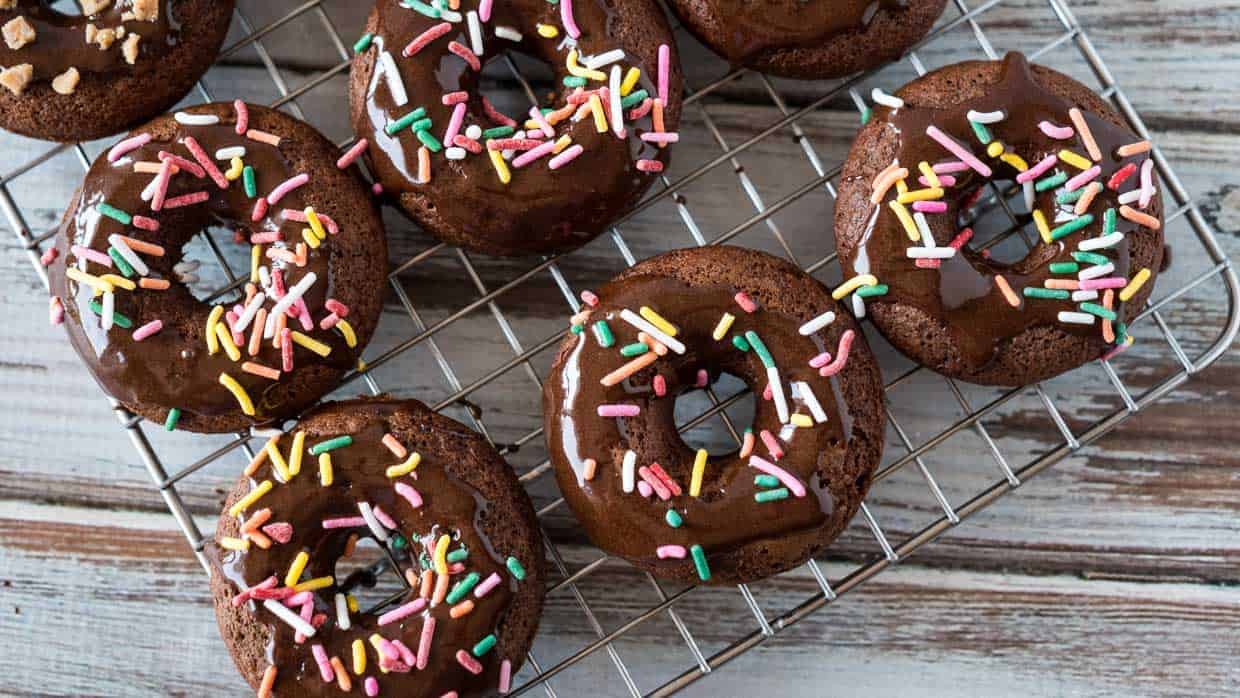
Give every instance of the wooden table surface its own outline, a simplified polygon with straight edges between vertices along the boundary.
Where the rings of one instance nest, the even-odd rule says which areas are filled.
[[[1240,690],[1240,470],[1240,358],[1233,349],[1184,386],[860,587],[689,689],[688,695],[1236,695]],[[246,691],[218,637],[203,574],[124,431],[57,328],[46,326],[46,293],[10,229],[0,239],[0,307],[5,307],[0,349],[0,662],[0,695],[242,695]],[[1229,253],[1240,253],[1240,6],[1232,0],[1081,3],[1072,8]],[[435,403],[513,359],[513,341],[528,349],[563,327],[566,305],[550,274],[542,271],[374,372],[380,387]],[[739,225],[755,213],[729,162],[681,189],[681,207],[663,201],[621,226],[633,258],[694,243],[685,226],[690,219],[708,239]],[[626,694],[612,656],[622,659],[639,689],[649,691],[694,664],[668,613],[660,613],[554,679],[558,696]],[[332,139],[346,139],[343,75],[319,78],[340,60],[316,9],[268,34],[263,45],[291,89],[316,81],[297,103]],[[691,108],[669,177],[672,181],[782,117],[758,76],[742,75],[702,99],[710,116]],[[393,277],[429,326],[530,269],[534,261],[493,259],[441,248]],[[513,445],[540,423],[535,378],[551,359],[542,352],[470,395],[494,441]],[[901,543],[942,515],[917,463],[907,463],[877,484],[867,503],[888,538]],[[1028,389],[981,420],[1015,467],[1065,443],[1038,395]],[[956,507],[999,478],[999,470],[975,431],[968,428],[927,453],[922,463]],[[736,588],[688,593],[673,607],[707,656],[759,626]],[[71,150],[5,183],[36,236],[52,228],[83,170]],[[923,370],[889,392],[891,410],[915,448],[963,416],[943,380]],[[791,131],[785,128],[735,158],[764,202],[777,201],[815,176]],[[608,560],[576,586],[609,632],[658,601],[655,588],[620,561]],[[1062,32],[1044,1],[1014,0],[988,10],[978,20],[997,50],[1034,50]],[[1043,385],[1075,434],[1122,405],[1102,369],[1094,364]],[[1229,313],[1221,285],[1211,281],[1167,305],[1162,314],[1185,351],[1195,356],[1216,338]],[[830,251],[831,198],[820,187],[772,217],[799,262],[812,262]],[[567,586],[550,594],[535,655],[547,667],[597,637]],[[204,81],[213,98],[267,102],[279,97],[253,46],[230,55]],[[1151,321],[1136,327],[1139,344],[1114,364],[1126,387],[1137,393],[1179,369],[1175,355]],[[797,122],[828,168],[844,156],[857,116],[845,94]],[[211,531],[223,492],[245,461],[237,451],[181,482],[178,489],[203,531]],[[604,237],[558,263],[575,290],[599,283],[624,265],[615,240]],[[818,591],[804,568],[749,588],[763,614],[772,619]],[[831,550],[823,566],[834,580],[879,556],[874,537],[860,518]],[[1158,290],[1181,286],[1210,266],[1182,218],[1170,227],[1176,255]],[[571,572],[598,559],[563,507],[552,507],[543,522]],[[228,440],[193,436],[149,431],[169,472],[192,463]],[[969,28],[960,26],[917,53],[928,68],[982,55]],[[394,294],[368,356],[377,356],[418,332]],[[432,248],[434,242],[389,211],[392,266]],[[0,134],[0,177],[49,149],[47,144]],[[725,65],[685,42],[690,85],[699,88],[728,73]],[[321,6],[351,42],[369,3],[327,0]],[[1097,86],[1070,40],[1040,58]],[[247,20],[261,28],[299,2],[240,1]],[[793,110],[827,91],[823,84],[776,83]],[[761,224],[743,230],[733,242],[781,252],[769,226]],[[508,457],[519,472],[527,473],[545,458],[538,437]],[[894,88],[916,73],[906,61],[859,85]],[[870,333],[890,380],[910,366]],[[530,487],[538,507],[555,502],[554,485],[543,475]],[[908,453],[890,427],[886,463]],[[962,386],[974,406],[1001,393]],[[694,434],[706,444],[722,438],[719,428]],[[511,322],[511,338],[498,331],[496,312]],[[830,283],[839,272],[830,264],[819,275]],[[436,363],[441,356],[455,369],[449,378]]]

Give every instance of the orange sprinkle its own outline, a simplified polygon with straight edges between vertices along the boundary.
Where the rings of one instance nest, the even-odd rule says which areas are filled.
[[[544,118],[546,119],[549,125],[555,125],[572,115],[578,107],[573,104],[568,104],[558,110],[546,114]]]
[[[664,106],[663,101],[659,98],[654,98],[653,103],[652,118],[655,131],[660,133],[665,132],[664,115]],[[665,147],[667,143],[660,143],[659,147]]]
[[[457,619],[470,613],[474,609],[474,605],[473,601],[468,599],[460,603],[450,609],[450,618]]]
[[[386,433],[381,441],[393,454],[398,459],[405,459],[407,455],[407,450],[392,433]]]
[[[873,189],[870,199],[871,203],[877,204],[883,200],[889,190],[897,181],[901,181],[908,177],[909,171],[905,168],[897,167],[894,163],[876,177],[872,185]]]
[[[597,461],[592,458],[584,460],[583,471],[583,478],[588,481],[593,479],[597,466]]]
[[[418,573],[411,567],[405,570],[404,576],[406,581],[411,588],[417,587],[419,583]]]
[[[167,290],[170,286],[170,282],[165,279],[159,279],[148,277],[144,277],[139,280],[139,286],[142,288],[152,290]]]
[[[330,657],[330,663],[333,668],[339,686],[342,691],[347,692],[351,691],[352,687],[352,683],[350,678],[342,661],[336,656]]]
[[[246,133],[247,138],[274,146],[278,147],[281,141],[280,137],[266,132],[254,129],[249,129]]]
[[[269,665],[265,671],[257,693],[257,698],[270,698],[278,669],[273,665]]]
[[[297,243],[295,262],[298,267],[305,267],[308,261],[307,250],[307,245],[304,243]]]
[[[1074,213],[1079,216],[1087,212],[1095,197],[1101,190],[1101,184],[1097,182],[1091,182],[1083,193],[1081,197],[1077,202],[1074,209]]]
[[[135,162],[133,168],[134,173],[151,174],[160,174],[163,164],[162,162]],[[170,168],[170,174],[174,175],[180,173],[180,168],[173,164]]]
[[[1141,153],[1148,152],[1151,148],[1151,143],[1147,140],[1143,140],[1137,142],[1125,145],[1118,148],[1116,152],[1120,157],[1124,158]]]
[[[267,450],[264,448],[259,450],[244,470],[244,475],[251,478],[254,474],[267,458]]]
[[[257,286],[253,283],[246,283],[244,288],[246,293],[245,302],[241,305],[248,305],[253,298],[257,292]]]
[[[241,530],[244,534],[257,529],[269,521],[272,516],[272,511],[267,507],[256,512],[252,515],[241,525]]]
[[[1057,290],[1067,290],[1072,291],[1079,290],[1079,281],[1068,279],[1047,279],[1044,284],[1045,288]]]
[[[265,550],[271,548],[272,542],[270,538],[260,531],[254,530],[245,533],[245,537],[249,539],[260,548]]]
[[[1119,210],[1120,215],[1125,219],[1152,230],[1157,230],[1162,226],[1157,218],[1136,210],[1127,205],[1122,205]]]
[[[665,356],[668,350],[666,346],[651,337],[651,336],[644,332],[639,332],[638,339],[640,342],[646,344],[653,352],[659,356]]]
[[[121,235],[119,238],[125,242],[130,248],[136,252],[153,256],[165,256],[165,248],[159,245],[142,241],[131,237]]]
[[[267,308],[260,308],[257,312],[252,322],[252,328],[250,340],[247,349],[250,356],[256,356],[261,348],[263,333],[268,313]]]
[[[426,146],[421,146],[418,151],[418,161],[419,165],[418,172],[418,183],[427,183],[431,181],[431,174],[430,151]]]
[[[654,363],[659,357],[657,353],[653,352],[641,355],[605,376],[601,380],[601,384],[608,387],[616,385],[632,375]]]
[[[273,347],[277,349],[282,349],[282,334],[287,325],[287,315],[284,313],[280,313],[276,318],[275,328],[273,340]]]
[[[1102,156],[1098,145],[1080,109],[1074,107],[1069,110],[1069,116],[1072,121],[1088,152],[1094,161],[1100,161]]]
[[[1115,342],[1115,334],[1113,324],[1110,319],[1102,318],[1102,332],[1104,341],[1110,344]],[[1109,310],[1113,310],[1114,294],[1114,289],[1106,289],[1103,298],[1103,306]]]
[[[278,381],[280,377],[280,371],[256,362],[247,361],[241,364],[242,371],[274,381]]]
[[[352,556],[359,537],[355,534],[352,534],[347,540],[342,556],[346,558]]]
[[[450,575],[444,574],[438,576],[432,597],[432,606],[442,603],[447,594],[450,580]]]
[[[996,283],[1009,305],[1013,307],[1020,307],[1020,299],[1015,293],[1005,278],[1001,274],[994,277]]]
[[[419,596],[424,599],[429,599],[432,591],[433,578],[433,574],[431,570],[427,569],[421,573],[421,580]]]

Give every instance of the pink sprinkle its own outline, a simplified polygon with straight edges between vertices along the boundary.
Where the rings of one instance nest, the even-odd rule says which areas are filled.
[[[206,176],[205,170],[196,163],[174,154],[166,151],[160,151],[157,156],[161,162],[169,162],[182,170],[186,171],[195,177],[200,179]]]
[[[636,121],[647,115],[653,109],[653,100],[649,98],[645,98],[638,106],[630,110],[627,116],[629,121]]]
[[[650,485],[646,481],[642,480],[637,483],[637,487],[640,495],[644,498],[649,498],[653,494],[653,490]]]
[[[638,473],[642,480],[648,484],[660,499],[665,501],[671,498],[671,492],[659,478],[654,473],[648,466],[643,466],[638,469]]]
[[[481,99],[484,112],[489,119],[495,123],[505,126],[516,127],[518,122],[497,111],[484,94]]]
[[[832,354],[824,351],[811,359],[808,364],[814,368],[820,368],[830,362]]]
[[[132,223],[134,227],[152,232],[157,232],[160,228],[158,221],[144,216],[136,215],[132,217]]]
[[[302,605],[299,616],[307,622],[312,622],[313,616],[313,603],[312,601]],[[304,643],[306,636],[299,632],[295,634],[295,641],[298,645]]]
[[[703,369],[698,369],[696,376],[695,387],[698,388],[703,388],[709,385],[709,374],[707,370]]]
[[[209,198],[209,193],[205,190],[165,200],[164,205],[164,209],[172,209],[194,205],[206,202]]]
[[[670,50],[670,46],[666,44],[661,44],[658,50],[658,70],[657,87],[658,97],[666,104],[669,98],[670,70],[671,65]]]
[[[349,528],[366,526],[366,520],[362,517],[342,517],[322,520],[322,528],[326,529]]]
[[[283,238],[281,231],[271,231],[269,232],[251,234],[250,239],[250,244],[270,244],[280,240]]]
[[[338,300],[333,298],[329,298],[324,303],[325,307],[331,312],[343,318],[348,316],[350,308]]]
[[[650,173],[658,173],[663,171],[665,165],[660,160],[640,159],[636,161],[636,166],[639,171]]]
[[[400,660],[400,655],[399,650],[388,640],[379,635],[377,639],[378,649],[381,654],[391,660]]]
[[[455,138],[459,131],[463,123],[467,107],[465,103],[457,103],[450,118],[449,123],[443,138],[443,142],[451,143]]]
[[[969,166],[960,161],[946,161],[934,164],[932,170],[937,174],[949,174],[962,172],[968,170]]]
[[[163,208],[170,180],[173,163],[167,161],[163,161],[160,171],[156,178],[156,186],[151,205],[152,211],[159,211]]]
[[[598,296],[594,292],[587,290],[583,290],[580,295],[583,302],[590,307],[597,307],[599,300]]]
[[[316,213],[316,215],[329,233],[334,235],[339,233],[339,226],[334,220],[325,214],[321,213]],[[282,214],[285,219],[305,223],[308,219],[304,212],[300,210],[286,208],[282,210]]]
[[[807,494],[804,485],[795,477],[782,468],[763,459],[757,456],[751,456],[748,463],[753,467],[763,472],[774,476],[792,492],[797,497],[803,497]]]
[[[611,418],[618,417],[632,417],[637,416],[640,412],[640,407],[632,404],[602,404],[597,407],[597,412],[600,417],[607,417]]]
[[[762,441],[774,459],[778,460],[783,457],[784,451],[774,436],[770,431],[765,429],[760,431],[759,436]]]
[[[1048,137],[1060,140],[1065,140],[1073,137],[1075,133],[1072,127],[1066,126],[1057,126],[1048,121],[1043,120],[1038,125],[1039,129]]]
[[[445,93],[441,99],[443,105],[447,106],[451,106],[468,101],[469,93],[464,91],[457,91],[455,92]]]
[[[553,141],[549,140],[544,143],[514,158],[512,162],[513,167],[520,168],[550,154],[554,149],[557,144]]]
[[[659,397],[665,397],[667,390],[665,377],[660,374],[655,376],[652,381],[655,394]]]
[[[1050,154],[1042,160],[1032,167],[1020,173],[1016,177],[1016,182],[1021,183],[1035,180],[1040,177],[1052,168],[1058,161],[1058,157],[1054,154]]]
[[[233,597],[231,602],[234,607],[240,607],[251,599],[254,595],[256,591],[271,589],[277,585],[278,581],[275,576],[271,576],[262,582],[248,589],[242,591]]]
[[[493,0],[481,0],[479,7],[479,19],[483,22],[489,22],[491,17],[493,2]]]
[[[1079,281],[1080,290],[1096,290],[1122,288],[1127,285],[1127,280],[1121,277],[1107,277]]]
[[[737,292],[734,297],[735,302],[747,313],[754,313],[757,309],[757,305],[747,294],[743,292]]]
[[[1101,167],[1095,164],[1094,166],[1070,179],[1065,186],[1066,190],[1070,192],[1078,189],[1099,176],[1101,173]]]
[[[416,659],[417,661],[416,665],[419,670],[425,669],[427,665],[430,651],[435,629],[436,621],[433,616],[428,616],[425,620],[421,632],[418,651]]]
[[[501,661],[501,666],[498,689],[501,695],[505,695],[510,692],[511,684],[511,677],[512,669],[510,660],[506,659]],[[484,4],[489,5],[491,0],[484,0]]]
[[[337,168],[343,170],[350,166],[365,152],[369,145],[368,139],[363,138],[359,140],[347,151],[339,158],[336,164]]]
[[[915,267],[923,269],[937,269],[941,267],[941,260],[937,259],[919,258],[914,261]]]
[[[476,675],[481,673],[483,669],[482,665],[467,652],[459,649],[455,656],[458,663],[469,672]],[[562,0],[566,2],[569,0]]]
[[[248,130],[249,118],[248,105],[242,100],[238,99],[234,101],[234,107],[236,114],[235,134],[239,135],[245,135]]]
[[[549,162],[550,169],[555,170],[562,167],[578,157],[584,152],[584,147],[578,144],[574,144],[559,154],[552,158]]]
[[[927,126],[925,133],[966,164],[984,177],[989,177],[993,174],[991,168],[974,156],[971,152],[935,126]]]
[[[464,563],[458,562],[457,563],[453,563],[448,566],[448,570],[450,575],[454,575],[462,573],[465,569]]]
[[[45,267],[53,263],[59,254],[58,249],[54,247],[50,247],[44,251],[40,258],[40,263]]]
[[[494,572],[477,586],[474,593],[476,598],[482,598],[500,584],[501,579],[498,574]]]
[[[278,543],[283,544],[288,543],[291,539],[293,531],[293,526],[285,522],[276,522],[265,525],[261,528],[262,532],[269,536]]]
[[[313,602],[314,596],[312,592],[308,591],[300,591],[302,592],[297,592],[282,601],[287,607],[299,607]]]
[[[391,642],[398,650],[401,656],[401,662],[411,669],[416,660],[414,653],[400,640],[398,639]]]
[[[319,324],[319,329],[326,331],[336,326],[340,320],[339,316],[334,313],[330,313],[321,320]]]
[[[426,599],[418,598],[382,615],[378,619],[378,624],[381,626],[397,622],[424,609],[427,604]]]
[[[773,389],[768,381],[763,391],[763,398],[765,401],[769,401],[773,400]]]
[[[375,182],[371,187],[373,195],[378,196],[382,196],[384,192],[384,189],[381,183]]]
[[[227,189],[229,185],[228,181],[210,157],[201,146],[193,137],[188,136],[184,139],[184,143],[196,160],[207,174],[216,184],[221,189]]]
[[[467,47],[455,41],[451,41],[448,46],[449,51],[461,58],[468,64],[473,71],[477,72],[481,70],[481,62],[477,55]]]
[[[117,161],[126,154],[150,142],[153,137],[148,133],[143,133],[118,142],[109,152],[107,158],[109,162],[113,163]]]
[[[555,131],[546,119],[541,110],[536,107],[531,107],[529,114],[533,120],[537,123],[543,134],[548,138],[553,138],[555,135]]]
[[[686,550],[683,546],[677,545],[664,545],[656,547],[656,554],[661,559],[683,559],[686,555]]]
[[[649,132],[641,134],[640,139],[646,142],[663,143],[677,143],[679,140],[679,134],[676,132]]]
[[[364,682],[364,688],[366,695],[372,698],[379,695],[379,685],[376,679],[372,676],[367,676]]]
[[[289,193],[305,184],[309,181],[309,175],[304,172],[282,183],[266,197],[268,204],[273,205],[277,204],[281,199]]]
[[[264,198],[259,198],[255,201],[255,205],[251,215],[251,222],[259,222],[267,214],[268,208],[267,200]]]
[[[72,245],[70,251],[76,256],[103,266],[109,268],[113,268],[113,262],[109,255],[93,249],[79,245]]]
[[[941,186],[946,188],[954,186],[956,183],[956,178],[950,175],[940,175],[938,178]],[[922,185],[927,187],[932,186],[930,181],[924,176],[919,176],[918,180]]]
[[[384,526],[389,529],[398,530],[399,528],[396,522],[377,505],[373,507],[373,512],[377,520]]]
[[[411,507],[415,509],[422,507],[423,501],[419,493],[411,486],[403,482],[399,482],[395,484],[395,488],[398,494],[408,501]]]
[[[62,303],[58,297],[51,297],[49,300],[49,316],[50,324],[54,326],[61,325],[64,321],[65,313],[65,309]]]
[[[561,0],[560,5],[562,22],[568,34],[574,39],[580,38],[581,31],[576,23],[573,14],[572,0]]]
[[[820,376],[827,377],[834,375],[843,369],[847,361],[850,348],[855,336],[854,330],[848,329],[842,336],[839,345],[835,360],[830,364],[819,369]]]
[[[450,32],[452,28],[451,24],[447,22],[443,22],[426,30],[410,42],[402,51],[403,57],[411,57],[423,49],[427,45]]]
[[[161,320],[156,319],[142,326],[133,332],[133,339],[140,342],[156,334],[162,330],[163,324]]]
[[[947,204],[942,201],[917,201],[913,203],[914,211],[929,213],[945,213],[947,210]]]

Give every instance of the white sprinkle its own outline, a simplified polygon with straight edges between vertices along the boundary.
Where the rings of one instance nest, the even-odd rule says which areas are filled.
[[[1098,297],[1098,292],[1095,290],[1079,290],[1073,292],[1071,295],[1071,300],[1075,302],[1082,302],[1096,300]]]
[[[626,55],[622,49],[614,49],[600,54],[583,58],[582,63],[587,69],[594,70],[604,67],[625,59]]]
[[[247,152],[245,146],[236,146],[219,149],[215,152],[215,160],[228,161],[235,157],[244,158]]]
[[[903,107],[905,103],[901,98],[886,93],[881,89],[876,87],[872,91],[871,96],[874,102],[887,107],[898,109]]]
[[[482,136],[483,131],[479,125],[471,124],[465,129],[465,136],[473,140],[477,140]]]
[[[270,337],[274,336],[274,331],[276,318],[285,313],[315,282],[318,276],[313,272],[309,272],[287,291],[286,295],[275,304],[268,316],[265,327],[265,336]]]
[[[1142,189],[1134,189],[1119,195],[1118,200],[1119,204],[1130,204],[1137,201],[1141,198],[1143,191]]]
[[[269,611],[281,620],[306,637],[313,637],[316,632],[316,628],[278,601],[273,599],[267,599],[263,601],[263,606]]]
[[[1124,239],[1124,235],[1118,231],[1104,236],[1082,240],[1078,245],[1078,249],[1082,251],[1090,251],[1114,246]]]
[[[1035,188],[1035,184],[1033,180],[1022,182],[1022,191],[1025,205],[1028,212],[1034,210],[1036,193]]]
[[[210,115],[191,114],[184,112],[176,112],[174,117],[177,122],[184,125],[199,126],[218,124],[220,120],[218,116]]]
[[[909,247],[906,251],[908,258],[915,259],[946,259],[954,257],[956,253],[956,249],[951,247],[936,247],[932,248],[926,247]]]
[[[623,309],[621,312],[622,319],[640,330],[645,332],[660,343],[666,346],[677,354],[684,354],[686,349],[684,344],[672,337],[666,334],[644,319],[628,309]]]
[[[476,11],[470,10],[466,15],[472,51],[478,56],[484,56],[483,38],[480,21]]]
[[[1090,325],[1095,324],[1096,316],[1088,313],[1080,312],[1062,311],[1058,313],[1058,320],[1064,323]]]
[[[824,423],[828,421],[828,416],[810,386],[807,382],[801,381],[793,383],[794,390],[801,400],[809,409],[816,423]]]
[[[334,596],[337,619],[337,624],[340,629],[346,631],[350,629],[351,625],[351,621],[348,610],[347,600],[344,594],[338,593]]]
[[[233,329],[238,332],[242,332],[246,329],[266,300],[266,294],[258,291],[244,309],[241,315],[238,319]]]
[[[277,436],[281,436],[285,433],[282,429],[271,427],[264,428],[256,427],[252,427],[250,431],[253,438],[269,439]]]
[[[458,23],[462,21],[463,17],[459,12],[454,11],[442,6],[443,3],[438,3],[436,8],[440,10],[440,18],[452,23]]]
[[[628,450],[623,457],[622,466],[622,488],[624,492],[629,493],[633,491],[635,484],[635,474],[637,454],[632,450]]]
[[[854,293],[850,295],[850,299],[854,316],[858,319],[863,319],[866,315],[866,308],[864,300],[861,296]]]
[[[153,198],[158,185],[159,176],[155,175],[141,193],[140,198],[145,202],[150,202]]]
[[[775,403],[780,423],[785,424],[789,422],[790,417],[789,410],[782,382],[777,368],[772,366],[766,369],[767,376],[772,393],[773,400]]]
[[[913,214],[914,221],[919,229],[925,248],[933,248],[937,247],[926,218],[923,212],[918,211]]]
[[[113,292],[108,291],[103,293],[101,313],[102,325],[102,330],[107,331],[113,327],[114,321],[114,316],[115,296]]]
[[[497,26],[494,30],[496,37],[508,40],[514,42],[519,42],[523,40],[523,34],[510,26]]]
[[[259,266],[259,277],[261,286],[265,288],[270,288],[271,284],[271,280],[269,268],[266,266]]]
[[[371,531],[380,542],[386,543],[389,538],[387,532],[379,522],[375,516],[369,503],[365,502],[359,502],[358,505],[359,510]]]
[[[803,336],[808,336],[827,326],[833,322],[835,318],[835,314],[831,311],[827,311],[822,314],[814,318],[802,325],[799,329],[799,333]]]
[[[108,240],[109,242],[140,276],[147,276],[149,273],[149,268],[144,262],[129,246],[119,234],[110,234]]]
[[[408,98],[404,83],[394,59],[388,51],[384,50],[379,55],[379,68],[387,84],[395,106],[402,107],[408,103]]]
[[[613,132],[619,137],[624,138],[624,131],[623,120],[624,116],[621,104],[620,86],[621,84],[621,68],[617,65],[613,65],[611,69],[609,83],[609,96],[611,116],[611,124]]]
[[[463,148],[454,146],[445,149],[445,155],[448,160],[462,160],[466,158],[468,152]]]
[[[1083,281],[1091,279],[1100,278],[1108,275],[1114,271],[1114,264],[1110,263],[1099,265],[1094,265],[1081,270],[1078,274],[1078,279]]]
[[[969,110],[966,116],[969,121],[985,124],[992,124],[1002,121],[1005,117],[1005,113],[1001,110],[997,110],[989,112],[980,112],[973,110]]]

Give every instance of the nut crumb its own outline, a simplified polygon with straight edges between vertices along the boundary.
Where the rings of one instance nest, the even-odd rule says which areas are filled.
[[[4,24],[2,30],[4,40],[10,49],[17,50],[35,41],[36,37],[36,32],[34,28],[24,16],[19,16]]]
[[[159,14],[159,0],[133,0],[132,7],[132,11],[136,18],[141,21],[148,21],[153,22],[158,20]]]
[[[116,40],[116,30],[109,28],[98,30],[96,37],[96,42],[99,46],[101,50],[109,50]]]
[[[127,31],[124,26],[117,26],[115,29],[116,35],[116,39],[119,40],[125,38]]]
[[[111,5],[112,0],[80,0],[83,13],[87,15],[93,15],[107,8]]]
[[[75,91],[80,79],[79,71],[75,67],[71,67],[67,70],[52,80],[52,86],[55,91],[62,95],[70,95]]]
[[[135,65],[139,52],[139,43],[142,37],[138,34],[131,34],[124,43],[122,49],[124,57],[127,63],[131,65]]]
[[[20,96],[33,77],[33,65],[27,63],[0,70],[0,85],[6,88],[15,95]]]
[[[16,0],[0,0],[0,10],[14,9],[16,6]]]
[[[98,29],[94,23],[88,23],[85,27],[85,39],[87,44],[94,44],[98,34]]]

